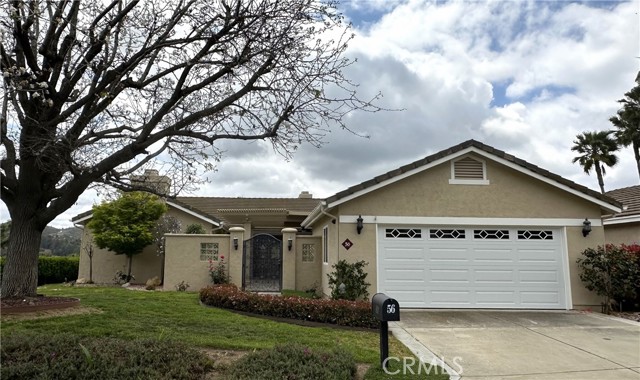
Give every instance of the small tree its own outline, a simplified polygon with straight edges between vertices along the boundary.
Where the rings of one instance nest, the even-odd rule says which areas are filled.
[[[92,274],[92,260],[94,252],[93,249],[93,240],[94,239],[90,238],[87,245],[85,245],[84,250],[87,255],[89,258],[89,278],[88,283],[92,284],[93,283]]]
[[[360,261],[353,263],[349,263],[345,260],[341,260],[332,266],[335,270],[328,275],[328,283],[332,291],[331,295],[332,299],[362,300],[367,299],[368,295],[367,287],[371,284],[366,281],[367,274],[363,269],[368,263],[364,261]]]
[[[141,253],[144,248],[153,242],[153,232],[157,221],[167,210],[167,206],[157,196],[141,192],[124,193],[116,200],[93,207],[93,216],[88,226],[93,233],[95,242],[98,247],[112,251],[117,255],[123,254],[128,256],[128,264],[127,281],[131,280],[131,267],[133,255]]]
[[[186,231],[187,234],[206,234],[206,230],[204,228],[201,224],[191,224],[187,226]]]
[[[637,295],[637,285],[640,281],[640,267],[639,262],[635,254],[623,246],[620,247],[610,244],[603,246],[599,246],[595,249],[589,248],[582,252],[582,257],[577,260],[577,264],[582,271],[579,276],[581,280],[585,283],[586,288],[605,298],[604,307],[607,314],[611,312],[611,307],[614,302],[619,304],[626,300],[634,300]]]

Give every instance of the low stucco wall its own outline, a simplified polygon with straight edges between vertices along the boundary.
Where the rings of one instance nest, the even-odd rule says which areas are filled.
[[[108,250],[99,248],[92,242],[92,238],[89,229],[85,227],[83,233],[81,244],[78,279],[90,280],[90,266],[92,266],[92,280],[96,283],[114,283],[114,276],[117,270],[127,273],[128,267],[128,257],[125,255],[118,255]],[[142,253],[133,256],[131,272],[134,277],[133,284],[144,284],[149,279],[155,277],[160,277],[161,273],[162,257],[158,255],[153,244],[144,249]],[[89,244],[93,244],[93,253],[92,260],[90,260],[86,249]]]
[[[322,280],[322,273],[321,269],[322,265],[322,239],[317,237],[309,236],[297,236],[296,238],[295,251],[296,259],[295,288],[297,290],[303,291],[314,288],[320,291]],[[313,261],[303,261],[303,253],[305,249],[312,250],[313,252]]]
[[[227,263],[226,268],[228,274],[229,266],[230,239],[229,235],[210,235],[166,234],[166,245],[164,283],[165,290],[175,290],[175,286],[183,281],[189,284],[188,291],[196,291],[211,284],[211,280],[209,274],[209,261],[200,261],[200,255],[201,243],[214,243],[218,244],[218,256],[224,256],[224,262]]]
[[[640,244],[640,222],[635,223],[630,223],[607,225],[605,227],[605,236],[607,243],[616,244]]]

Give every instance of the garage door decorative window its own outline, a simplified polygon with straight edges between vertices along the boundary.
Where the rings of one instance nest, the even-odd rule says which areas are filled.
[[[422,236],[421,229],[403,229],[399,228],[397,229],[385,229],[385,236],[388,238],[413,238],[420,239]]]
[[[518,233],[518,240],[553,240],[553,232],[549,230],[518,230],[517,235]]]
[[[465,229],[430,229],[430,239],[465,239]]]
[[[487,230],[483,229],[481,230],[474,230],[474,239],[491,240],[509,240],[509,230]]]

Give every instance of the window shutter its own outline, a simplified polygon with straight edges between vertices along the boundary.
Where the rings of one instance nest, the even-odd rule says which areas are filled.
[[[483,164],[482,162],[473,159],[469,157],[466,157],[454,162],[454,179],[465,179],[463,180],[476,179],[480,180],[484,179]]]

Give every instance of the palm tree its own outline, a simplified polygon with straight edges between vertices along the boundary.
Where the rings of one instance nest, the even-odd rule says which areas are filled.
[[[580,155],[572,159],[573,163],[578,162],[583,168],[585,173],[589,174],[592,168],[594,168],[597,176],[600,189],[603,194],[605,192],[604,187],[603,175],[605,174],[605,166],[612,167],[618,162],[618,157],[614,154],[618,149],[618,145],[615,139],[611,137],[612,131],[598,131],[594,132],[585,132],[576,136],[578,140],[574,140],[574,146],[570,149],[579,153]]]
[[[625,94],[625,98],[617,101],[623,105],[618,111],[616,116],[614,116],[609,119],[616,128],[615,135],[619,144],[625,147],[631,145],[634,152],[639,177],[640,175],[640,71],[635,81],[638,85]]]

